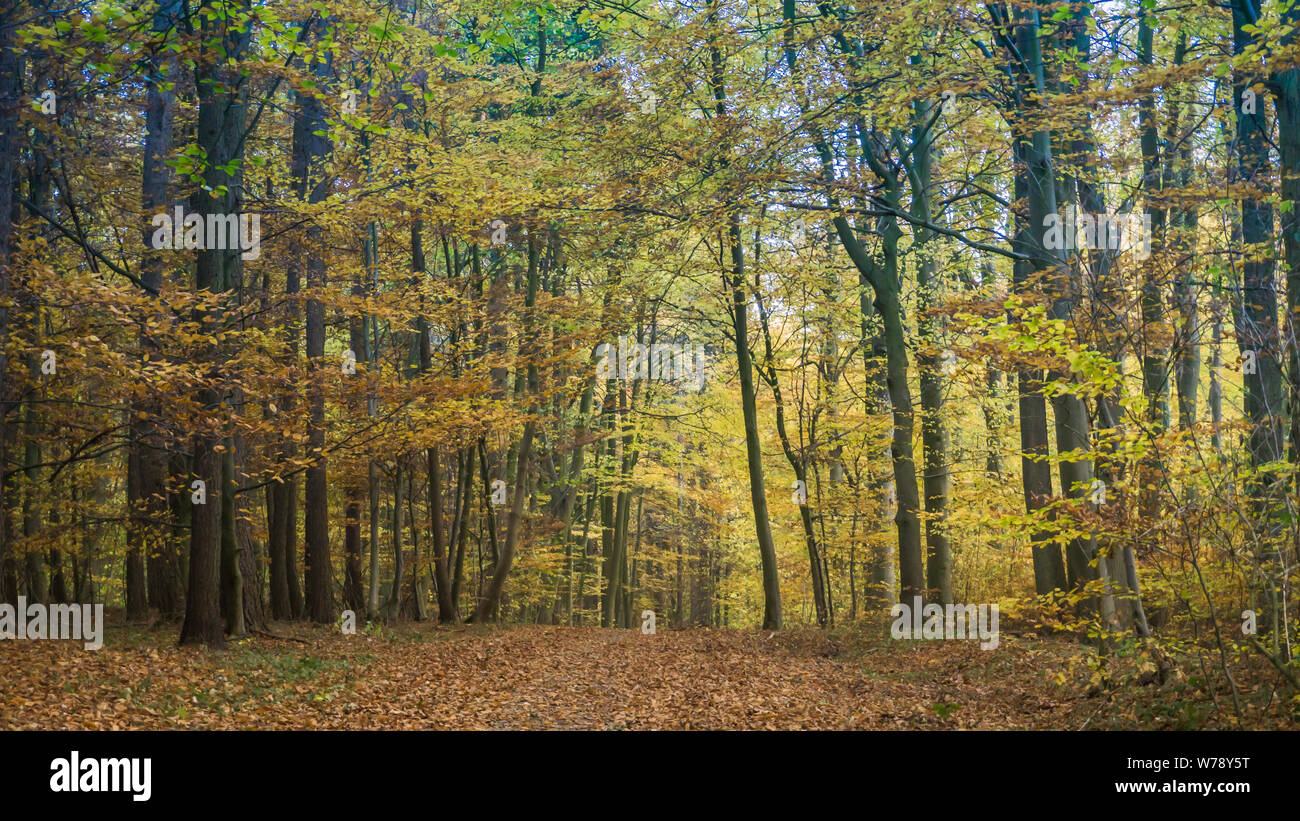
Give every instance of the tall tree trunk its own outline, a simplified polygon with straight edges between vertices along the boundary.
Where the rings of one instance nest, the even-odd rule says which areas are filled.
[[[937,264],[928,246],[935,236],[931,230],[917,227],[915,240],[918,299],[918,326],[923,351],[917,355],[922,413],[923,477],[925,512],[927,598],[945,606],[953,602],[951,545],[948,533],[947,512],[952,485],[948,453],[949,437],[944,420],[944,379],[941,360],[932,350],[941,343],[941,321],[933,314],[940,285]],[[914,104],[913,163],[914,189],[912,203],[912,215],[928,224],[933,221],[931,202],[932,164],[937,155],[932,136],[931,105],[924,100]]]
[[[1179,428],[1186,431],[1194,428],[1197,418],[1197,405],[1202,361],[1201,322],[1196,303],[1195,262],[1194,246],[1198,222],[1198,212],[1195,204],[1185,200],[1178,210],[1178,233],[1171,244],[1177,251],[1174,291],[1178,314],[1178,323],[1175,339],[1176,351],[1175,382],[1179,407]],[[1176,154],[1179,185],[1185,192],[1192,189],[1194,165],[1191,135],[1179,140],[1181,144]],[[1187,51],[1186,30],[1180,30],[1175,52],[1175,65],[1182,65]],[[1194,122],[1188,110],[1177,118],[1178,122]]]
[[[1266,578],[1265,607],[1275,628],[1280,619],[1279,545],[1286,486],[1275,472],[1260,467],[1284,459],[1284,403],[1273,244],[1273,215],[1269,134],[1263,95],[1251,87],[1260,79],[1240,69],[1233,74],[1233,96],[1237,127],[1237,160],[1235,185],[1249,188],[1251,193],[1241,199],[1241,238],[1243,249],[1241,301],[1236,330],[1243,357],[1253,356],[1257,367],[1244,373],[1245,410],[1250,426],[1248,446],[1254,474],[1248,483],[1251,502],[1259,521],[1255,551]],[[1255,23],[1253,6],[1245,0],[1233,0],[1233,55],[1240,55],[1253,46],[1253,36],[1244,29]],[[1252,112],[1244,105],[1245,93],[1249,88],[1256,97]]]
[[[40,476],[41,450],[37,440],[38,432],[37,412],[35,406],[35,391],[29,391],[24,402],[24,469],[25,485],[23,497],[23,533],[27,546],[25,561],[25,573],[27,581],[27,599],[35,603],[48,603],[48,587],[44,553],[40,547],[34,545],[42,528],[41,504],[45,495],[39,486]],[[28,366],[34,381],[39,373],[39,362],[34,354],[28,356]]]
[[[1025,162],[1028,190],[1028,206],[1034,266],[1039,274],[1046,277],[1045,284],[1052,297],[1050,317],[1067,322],[1073,309],[1067,270],[1059,251],[1047,250],[1044,238],[1047,217],[1057,212],[1050,132],[1037,130],[1021,141],[1021,155]],[[1081,397],[1074,393],[1057,392],[1051,396],[1058,453],[1088,453],[1090,449],[1090,422]],[[1096,545],[1090,536],[1075,536],[1066,546],[1067,578],[1075,589],[1098,577],[1097,568],[1092,564]],[[1093,477],[1091,459],[1061,459],[1058,468],[1062,494],[1081,500],[1090,492]],[[1044,86],[1037,11],[1017,27],[1017,38],[1021,53],[1027,56],[1035,76],[1034,84],[1041,95]],[[1064,381],[1065,374],[1049,371],[1049,378]]]
[[[358,479],[353,475],[346,480],[345,495],[345,576],[343,596],[345,609],[350,610],[356,615],[367,614],[367,598],[362,579],[362,554],[361,517],[363,490]],[[358,362],[369,362],[367,351],[366,321],[364,316],[356,315],[351,318],[349,329],[351,349]],[[364,285],[358,284],[351,290],[354,296],[364,295]],[[354,411],[360,409],[354,402]]]
[[[867,381],[864,391],[866,411],[869,415],[877,414],[889,421],[871,447],[879,452],[881,463],[891,467],[877,471],[873,489],[888,522],[895,521],[897,514],[897,492],[892,464],[892,442],[893,436],[890,395],[888,391],[885,342],[883,332],[872,334],[870,320],[874,314],[869,278],[863,273],[859,273],[860,322],[860,340],[863,351],[864,377]],[[887,540],[879,549],[872,552],[868,560],[868,581],[864,598],[879,610],[896,603],[897,592],[896,563],[894,543]]]
[[[1300,68],[1293,67],[1275,73],[1271,79],[1278,121],[1281,201],[1293,204],[1280,215],[1280,229],[1283,240],[1286,293],[1286,308],[1283,332],[1288,353],[1288,392],[1290,415],[1290,446],[1288,457],[1292,463],[1300,463],[1300,344],[1300,256],[1300,216],[1296,213],[1294,203],[1300,202]],[[1290,28],[1281,40],[1286,47],[1294,48],[1297,41],[1296,27],[1300,24],[1300,9],[1293,4],[1284,8],[1281,14],[1282,22]],[[1296,537],[1296,561],[1300,563],[1300,532]],[[1294,486],[1300,489],[1300,477],[1296,477]]]
[[[761,562],[764,594],[764,611],[762,629],[779,630],[783,623],[779,573],[767,506],[761,444],[759,436],[753,370],[748,340],[747,294],[739,220],[734,213],[729,218],[729,242],[731,247],[732,267],[730,278],[732,297],[731,310],[738,372],[740,380],[750,492]]]
[[[881,245],[881,262],[873,259],[844,215],[833,218],[837,235],[863,281],[870,283],[874,296],[873,306],[881,321],[885,353],[885,379],[893,420],[891,451],[896,497],[896,521],[902,596],[907,602],[926,593],[919,516],[921,506],[913,450],[913,409],[908,378],[906,331],[900,295],[901,285],[898,274],[898,242],[901,234],[894,214],[900,213],[899,180],[876,156],[863,122],[855,124],[861,156],[884,188],[882,196],[890,213],[880,219],[877,228]],[[831,188],[827,196],[831,208],[839,206],[834,190],[836,161],[819,127],[812,123],[806,100],[800,100],[800,108],[809,120],[808,131],[821,163],[823,182]],[[795,45],[796,7],[794,0],[783,0],[785,62],[793,75],[797,69],[797,51]],[[842,39],[839,45],[854,70],[860,68],[859,53]],[[855,91],[855,101],[862,102],[860,89]]]
[[[319,297],[326,284],[323,228],[313,221],[308,224],[304,244],[309,295],[305,307],[305,341],[308,366],[308,429],[307,444],[309,461],[305,474],[304,528],[305,538],[304,566],[306,577],[306,613],[314,622],[326,624],[334,621],[334,607],[331,556],[328,534],[328,484],[325,445],[324,380],[332,369],[323,362],[325,342],[324,305]],[[295,193],[310,204],[326,199],[331,184],[324,166],[330,147],[325,131],[324,105],[318,96],[331,74],[331,61],[328,57],[314,63],[310,68],[318,83],[314,93],[299,93],[298,108],[294,120],[294,164]]]
[[[10,360],[7,353],[10,349],[10,303],[13,296],[11,256],[15,209],[19,129],[19,106],[21,102],[20,50],[13,45],[13,37],[18,28],[14,25],[0,25],[0,498],[0,556],[0,602],[16,604],[18,592],[17,558],[15,544],[17,536],[11,503],[18,485],[14,474],[6,470],[16,434],[11,415],[17,404],[11,400]]]
[[[1168,370],[1169,353],[1164,342],[1165,335],[1163,285],[1160,269],[1165,257],[1157,252],[1163,247],[1167,213],[1162,204],[1164,183],[1155,92],[1142,95],[1139,104],[1140,136],[1146,211],[1151,220],[1151,253],[1144,265],[1141,293],[1143,390],[1147,403],[1145,415],[1148,437],[1160,436],[1169,427]],[[1163,483],[1164,466],[1155,447],[1139,465],[1139,514],[1144,520],[1155,521],[1159,515],[1160,488]],[[1138,40],[1138,58],[1144,66],[1151,67],[1154,33],[1152,22],[1154,11],[1143,6],[1139,13]]]
[[[768,510],[757,415],[753,367],[748,339],[747,286],[739,214],[734,203],[728,203],[727,240],[730,253],[730,269],[724,277],[731,292],[730,308],[738,374],[740,380],[750,493],[762,569],[764,600],[763,629],[776,630],[783,626],[779,571]],[[727,109],[722,52],[716,40],[719,17],[717,0],[709,0],[711,80],[716,115],[724,120],[727,116]]]
[[[1107,536],[1099,537],[1100,566],[1112,603],[1109,613],[1117,628],[1126,628],[1131,621],[1141,635],[1149,635],[1137,580],[1133,538]],[[1123,358],[1123,341],[1113,319],[1113,305],[1122,304],[1124,290],[1116,275],[1117,249],[1105,248],[1088,253],[1093,287],[1091,296],[1093,344],[1120,370]],[[1097,444],[1096,475],[1105,488],[1118,488],[1124,472],[1124,458],[1118,451],[1123,436],[1121,396],[1118,388],[1097,398]],[[1070,145],[1071,159],[1078,166],[1074,187],[1080,209],[1088,214],[1108,214],[1102,189],[1095,184],[1100,158],[1090,112],[1085,114],[1082,128]],[[1075,11],[1074,47],[1085,63],[1090,59],[1091,40],[1085,19],[1091,10],[1084,6]],[[1106,505],[1097,504],[1098,512],[1118,515],[1121,528],[1129,508],[1122,493],[1111,491]]]
[[[25,357],[31,388],[25,391],[23,398],[24,482],[22,506],[24,539],[26,543],[25,568],[29,601],[48,603],[49,594],[45,552],[40,535],[44,528],[45,517],[43,512],[49,492],[43,483],[41,432],[43,426],[38,408],[39,398],[35,388],[41,377],[40,359],[37,351],[30,351]],[[28,198],[40,210],[47,213],[53,212],[52,162],[49,153],[51,137],[39,124],[33,131],[29,149],[31,166],[29,175]],[[24,281],[18,292],[17,305],[21,322],[38,335],[42,330],[41,296],[33,284]],[[34,84],[42,84],[45,67],[41,49],[35,49],[28,60],[33,66]],[[144,590],[142,573],[135,573],[130,581],[134,581],[134,592],[142,594]],[[36,242],[42,240],[42,229],[34,228],[28,232],[30,241]]]
[[[204,175],[205,191],[216,195],[198,196],[198,212],[209,225],[208,215],[237,215],[241,212],[243,139],[247,91],[236,64],[250,41],[250,30],[227,27],[224,14],[205,13],[214,3],[204,0],[200,13],[203,47],[195,73],[199,99],[198,142],[207,160]],[[222,502],[227,490],[223,482],[220,428],[205,427],[192,435],[192,479],[202,482],[207,502],[192,505],[188,593],[180,643],[225,646],[220,604]],[[196,287],[199,292],[222,293],[241,280],[241,250],[235,242],[233,248],[202,250],[198,252]],[[213,360],[209,384],[198,390],[197,403],[211,414],[221,407],[224,397],[216,385],[215,373],[220,371],[221,363]],[[194,318],[205,333],[214,338],[222,315],[200,308]],[[220,350],[214,349],[214,358],[220,358]]]
[[[138,600],[138,591],[132,594],[132,571],[128,570],[127,618],[141,619],[150,605],[166,619],[178,613],[182,596],[173,545],[162,526],[169,508],[166,493],[167,464],[160,427],[161,403],[151,396],[138,399],[131,413],[131,445],[128,455],[128,501],[131,525],[127,533],[130,550],[136,556],[128,558],[128,567],[143,558],[143,565],[133,572],[147,569],[146,603]],[[148,56],[149,69],[146,81],[146,126],[142,175],[142,202],[146,222],[153,214],[171,210],[171,169],[166,163],[172,149],[175,94],[170,82],[179,79],[179,66],[174,54],[166,57],[159,51]],[[156,296],[161,288],[164,259],[148,242],[152,227],[146,223],[140,278],[147,293]],[[152,31],[159,35],[176,27],[181,10],[179,0],[163,0],[154,16]],[[158,359],[157,345],[152,336],[143,330],[138,338],[143,355],[154,361]]]
[[[1030,130],[1018,123],[1013,123],[1013,152],[1016,159],[1016,200],[1025,204],[1024,216],[1017,212],[1017,229],[1012,248],[1029,261],[1016,260],[1015,279],[1018,285],[1027,281],[1031,270],[1047,277],[1055,295],[1050,314],[1055,318],[1067,318],[1070,305],[1064,294],[1069,290],[1063,279],[1064,262],[1059,251],[1045,248],[1046,217],[1056,215],[1056,195],[1051,153],[1051,134],[1044,129]],[[1051,496],[1050,467],[1045,460],[1048,452],[1045,403],[1039,386],[1042,371],[1019,372],[1021,430],[1026,508],[1031,511],[1041,508]],[[1042,98],[1045,88],[1042,53],[1038,30],[1040,22],[1037,10],[1018,10],[1017,21],[1008,33],[1015,41],[1015,52],[1022,56],[1012,69],[1020,88],[1021,109],[1015,112],[1022,117],[1032,117],[1040,113],[1027,101]],[[1064,588],[1066,580],[1080,583],[1088,574],[1088,556],[1077,540],[1066,547],[1066,573],[1054,542],[1046,542],[1046,534],[1038,533],[1033,536],[1036,589],[1040,595]],[[1088,425],[1077,397],[1053,399],[1058,451],[1074,450],[1081,437],[1086,450]],[[1088,484],[1078,488],[1079,463],[1061,461],[1060,474],[1063,495],[1079,495],[1088,491]]]
[[[919,512],[921,507],[913,450],[913,410],[909,384],[904,320],[900,298],[897,262],[897,245],[900,233],[894,218],[885,218],[881,233],[884,258],[881,265],[871,259],[845,217],[836,217],[834,223],[841,242],[860,273],[871,283],[875,295],[874,307],[883,324],[886,359],[886,379],[893,419],[893,435],[891,453],[897,500],[896,525],[898,530],[901,598],[908,603],[918,596],[924,597],[926,585],[922,557]]]

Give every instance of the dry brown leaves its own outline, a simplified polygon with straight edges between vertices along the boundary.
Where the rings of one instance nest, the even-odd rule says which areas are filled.
[[[253,637],[217,653],[172,647],[169,632],[140,636],[110,629],[104,649],[92,653],[71,642],[0,641],[0,729],[111,729],[134,728],[284,729],[985,729],[1078,727],[1090,707],[1043,683],[1043,658],[1005,643],[997,652],[981,652],[972,642],[886,644],[847,656],[820,634],[716,630],[661,631],[653,636],[629,630],[532,626],[465,630],[422,625],[391,632],[346,636],[298,625],[280,627],[306,639],[306,644]]]

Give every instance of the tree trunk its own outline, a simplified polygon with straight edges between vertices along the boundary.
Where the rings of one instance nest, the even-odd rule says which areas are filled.
[[[199,213],[207,223],[208,215],[239,214],[246,94],[236,64],[249,42],[250,32],[227,27],[222,16],[203,13],[213,4],[205,0],[199,15],[204,45],[195,74],[199,100],[198,142],[207,159],[204,174],[206,190],[219,195],[197,197]],[[212,423],[192,435],[194,480],[201,481],[207,497],[205,503],[194,503],[191,515],[189,583],[180,643],[224,646],[220,603],[222,503],[228,489],[223,486],[222,456],[217,449],[223,438]],[[241,252],[236,242],[235,247],[198,251],[196,290],[222,293],[241,280]],[[198,404],[212,414],[222,405],[224,398],[215,375],[198,392]],[[194,318],[207,335],[215,337],[221,314],[199,309]],[[211,370],[219,373],[222,363],[213,360]],[[220,349],[214,347],[214,357],[220,358]]]
[[[1164,259],[1158,252],[1163,246],[1167,210],[1160,205],[1164,184],[1155,95],[1153,91],[1142,96],[1139,102],[1140,137],[1143,171],[1143,187],[1147,202],[1146,211],[1151,220],[1151,254],[1144,264],[1141,293],[1143,390],[1147,403],[1145,417],[1148,438],[1157,437],[1169,427],[1168,368],[1169,353],[1164,344],[1164,314],[1163,284],[1158,270]],[[1139,514],[1143,520],[1154,521],[1158,520],[1164,467],[1157,448],[1151,448],[1150,453],[1139,465]],[[1151,22],[1154,12],[1144,7],[1139,12],[1138,41],[1138,58],[1144,66],[1151,66],[1154,34]]]
[[[1251,426],[1248,445],[1252,467],[1257,468],[1249,482],[1250,501],[1260,522],[1255,550],[1266,580],[1265,607],[1275,628],[1280,621],[1279,537],[1283,522],[1286,487],[1275,472],[1258,470],[1261,466],[1284,459],[1283,417],[1286,412],[1283,402],[1280,339],[1274,265],[1273,235],[1274,213],[1269,197],[1271,190],[1270,140],[1263,95],[1252,89],[1257,96],[1253,114],[1245,110],[1244,94],[1259,79],[1239,70],[1233,74],[1233,96],[1237,127],[1238,159],[1234,184],[1261,194],[1241,199],[1242,285],[1236,332],[1243,356],[1253,355],[1257,367],[1243,374],[1246,416]],[[1241,0],[1235,0],[1233,7],[1233,55],[1240,55],[1253,46],[1253,37],[1244,27],[1255,23],[1252,5]]]
[[[728,225],[727,242],[730,253],[730,270],[723,276],[731,291],[730,308],[746,438],[747,464],[751,499],[761,563],[764,595],[763,630],[778,630],[783,624],[779,571],[768,511],[757,415],[752,361],[748,343],[747,290],[744,256],[739,216],[734,202],[728,204]],[[727,112],[722,52],[711,29],[709,40],[711,67],[711,83],[717,117],[726,119]],[[719,17],[717,0],[709,0],[709,22],[716,27]]]
[[[1045,216],[1055,213],[1055,193],[1050,164],[1050,137],[1044,132],[1029,135],[1016,131],[1012,137],[1016,167],[1014,185],[1016,203],[1027,203],[1026,211],[1016,211],[1016,230],[1012,249],[1023,257],[1014,263],[1013,279],[1019,290],[1027,284],[1031,271],[1045,269],[1053,264],[1042,245]],[[1047,460],[1049,446],[1048,439],[1046,402],[1040,387],[1043,376],[1042,370],[1019,369],[1017,373],[1022,457],[1022,481],[1027,512],[1034,512],[1044,507],[1052,496],[1051,469]],[[1060,551],[1047,532],[1037,531],[1031,538],[1036,591],[1040,596],[1066,588],[1067,575]],[[1026,94],[1042,88],[1041,54],[1036,30],[1029,30],[1036,25],[1037,15],[1033,13],[1014,30],[1023,56],[1025,46],[1032,46],[1032,52],[1024,57],[1033,63],[1023,66],[1018,81]]]
[[[400,613],[400,603],[404,569],[402,547],[402,456],[395,461],[392,506],[392,528],[391,533],[393,556],[393,576],[385,611],[385,617],[390,621],[396,621]]]
[[[236,492],[238,485],[236,477],[234,445],[233,437],[226,437],[222,442],[224,449],[221,455],[221,466],[220,521],[222,610],[227,634],[236,638],[246,634],[243,603],[244,599],[243,579],[239,565],[238,546],[235,532]]]
[[[914,248],[917,253],[916,269],[918,296],[918,328],[922,343],[922,352],[917,356],[922,414],[922,436],[924,467],[923,480],[925,499],[926,575],[927,599],[945,605],[953,603],[951,543],[948,533],[947,514],[952,485],[949,461],[949,435],[944,420],[944,381],[941,358],[932,352],[941,342],[941,322],[934,314],[934,305],[941,285],[937,279],[937,264],[927,246],[934,237],[933,231],[917,227]],[[913,153],[914,184],[912,214],[926,223],[932,222],[931,191],[932,163],[937,155],[931,134],[931,105],[924,100],[914,104]]]
[[[443,521],[442,478],[437,447],[426,448],[428,495],[431,521],[434,581],[438,603],[440,623],[455,623],[458,618],[452,597]],[[418,320],[420,371],[428,375],[432,368],[430,334],[428,322],[422,315]],[[412,246],[416,273],[423,273],[425,268],[423,251],[421,247],[420,220],[415,220],[412,226]]]
[[[822,565],[823,560],[818,545],[807,495],[807,473],[806,466],[791,444],[785,420],[784,401],[774,355],[768,318],[760,293],[756,298],[764,344],[764,359],[758,370],[773,392],[776,427],[783,451],[795,476],[796,488],[803,488],[802,500],[796,494],[805,543],[808,554],[816,617],[819,626],[825,628],[830,623]]]
[[[534,431],[534,424],[531,420],[526,423],[520,447],[506,538],[498,560],[494,565],[492,575],[474,613],[474,621],[481,624],[497,616],[504,584],[512,564],[521,530],[526,486],[527,468],[531,454]]]
[[[166,618],[178,613],[181,595],[175,557],[163,526],[169,512],[165,486],[167,467],[160,427],[161,403],[154,397],[137,399],[131,412],[131,445],[128,455],[128,499],[130,522],[128,543],[133,556],[128,557],[127,618],[142,619],[149,605]],[[180,79],[177,58],[154,53],[148,57],[144,154],[142,162],[142,204],[145,216],[143,252],[140,277],[147,293],[156,296],[161,288],[164,259],[159,251],[152,249],[148,240],[153,228],[148,222],[155,213],[170,210],[171,169],[165,162],[172,148],[175,93],[164,78]],[[180,0],[163,0],[151,24],[154,33],[166,32],[175,27],[180,15]],[[153,361],[158,358],[157,346],[150,334],[141,331],[139,342],[143,355]],[[146,601],[140,601],[138,589],[133,592],[132,576],[139,577],[147,567]]]
[[[326,284],[323,250],[325,238],[323,229],[313,221],[306,230],[306,269],[310,294],[305,306],[305,339],[308,364],[308,455],[311,460],[306,470],[304,522],[305,540],[304,565],[306,577],[306,606],[308,615],[315,623],[328,624],[334,621],[334,609],[331,556],[328,534],[328,491],[323,380],[332,369],[323,362],[325,341],[324,307],[318,295]],[[315,94],[299,96],[299,112],[295,120],[295,168],[298,193],[313,204],[327,197],[329,185],[321,167],[330,149],[324,130],[324,106]],[[330,76],[330,59],[314,63],[314,74],[322,81]]]

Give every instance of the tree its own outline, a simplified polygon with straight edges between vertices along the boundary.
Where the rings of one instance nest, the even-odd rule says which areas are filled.
[[[203,170],[203,194],[195,197],[199,216],[221,218],[240,214],[241,164],[244,141],[246,94],[235,63],[249,43],[251,30],[246,5],[229,9],[207,0],[200,7],[201,58],[194,74],[199,101],[198,142],[206,160]],[[222,561],[231,569],[230,544],[223,559],[222,508],[231,489],[224,479],[231,464],[223,459],[222,426],[207,424],[192,433],[191,525],[188,590],[180,643],[224,646],[220,599]],[[236,248],[206,248],[198,251],[195,290],[204,299],[215,298],[241,281],[241,252]],[[196,402],[205,409],[216,410],[224,401],[220,385],[220,360],[212,352],[206,384],[197,391]],[[219,306],[196,308],[192,320],[211,334],[222,318]],[[242,633],[242,606],[233,606],[227,625]],[[222,19],[228,11],[236,12],[234,26]],[[233,599],[242,605],[241,596]]]

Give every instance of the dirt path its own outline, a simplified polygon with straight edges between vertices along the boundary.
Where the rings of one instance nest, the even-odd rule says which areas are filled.
[[[422,626],[403,631],[340,636],[317,628],[293,627],[306,643],[253,638],[216,653],[173,648],[170,633],[110,632],[105,648],[91,653],[65,642],[0,641],[0,728],[94,728],[585,729],[705,729],[1078,728],[1092,707],[1047,684],[1050,652],[1031,651],[1006,642],[997,651],[983,652],[971,642],[888,643],[847,652],[819,634],[718,630],[660,631],[657,635],[593,628],[531,627],[471,631]]]

